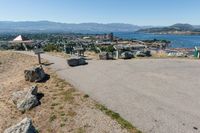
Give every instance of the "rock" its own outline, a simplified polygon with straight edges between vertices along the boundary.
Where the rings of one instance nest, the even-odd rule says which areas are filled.
[[[108,60],[109,58],[109,54],[106,52],[101,52],[99,55],[99,59],[102,60]]]
[[[121,55],[121,58],[124,59],[130,59],[134,57],[132,53],[128,51],[125,51],[127,52],[123,52]]]
[[[33,125],[32,124],[32,120],[30,118],[26,118],[22,120],[22,121],[15,125],[8,128],[3,132],[5,133],[37,133],[37,132]]]
[[[137,51],[136,54],[137,57],[145,57],[147,55],[145,53],[141,51]]]
[[[38,92],[38,87],[36,86],[32,86],[28,91],[29,94],[37,96]]]
[[[84,58],[78,57],[73,57],[69,59],[68,58],[67,62],[69,66],[75,66],[84,65],[88,64],[85,60]]]
[[[102,60],[112,60],[113,58],[113,53],[111,52],[101,52],[99,55],[99,59]]]
[[[111,60],[113,59],[113,53],[112,52],[108,52],[108,59]]]
[[[29,110],[34,107],[38,105],[39,103],[39,101],[37,97],[38,92],[37,94],[38,89],[37,86],[33,86],[27,91],[20,91],[13,93],[12,98],[13,103],[16,105],[17,105],[18,110],[19,110],[23,112],[27,110]]]
[[[23,112],[27,110],[29,110],[34,107],[38,105],[39,103],[39,102],[36,96],[27,94],[23,100],[17,103],[17,107],[18,109],[19,110]]]
[[[38,66],[40,67],[35,67],[28,70],[25,70],[24,73],[26,82],[27,81],[33,82],[37,82],[42,81],[45,77],[46,74],[45,73],[42,67]]]
[[[151,51],[149,50],[147,50],[144,52],[147,57],[153,56],[151,54]]]
[[[171,52],[167,54],[169,55],[167,56],[172,57],[187,57],[187,55],[181,52]]]
[[[19,92],[15,92],[12,94],[12,98],[11,98],[14,104],[17,105],[17,101],[19,101],[23,100],[23,99],[26,95],[27,92],[23,91],[17,91]]]

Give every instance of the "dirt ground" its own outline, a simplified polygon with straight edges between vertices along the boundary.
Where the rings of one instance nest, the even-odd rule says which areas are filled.
[[[2,132],[7,128],[15,124],[20,121],[25,117],[29,117],[33,119],[33,124],[40,133],[65,133],[69,132],[78,133],[104,133],[111,132],[117,133],[136,132],[135,128],[129,128],[132,130],[128,130],[124,128],[116,121],[101,111],[96,107],[97,103],[88,96],[78,91],[71,85],[58,77],[52,70],[48,68],[48,63],[44,68],[46,73],[50,75],[50,79],[43,83],[37,83],[38,88],[40,93],[44,93],[44,97],[41,100],[41,105],[36,107],[31,110],[24,113],[23,114],[17,110],[14,104],[12,103],[11,98],[12,93],[19,90],[28,89],[31,85],[35,85],[36,83],[25,82],[23,72],[26,69],[37,65],[37,58],[17,53],[11,52],[0,51],[0,132]]]

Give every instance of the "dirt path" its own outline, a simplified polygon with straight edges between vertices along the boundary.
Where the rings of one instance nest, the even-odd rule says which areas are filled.
[[[89,61],[89,65],[71,68],[67,65],[65,59],[45,54],[41,56],[53,63],[51,66],[62,78],[70,82],[79,89],[89,95],[96,100],[122,115],[126,119],[138,128],[147,133],[195,133],[200,132],[200,79],[199,73],[200,73],[200,60],[170,59],[155,59],[131,60],[123,61],[125,60],[109,61],[94,61],[96,60]]]

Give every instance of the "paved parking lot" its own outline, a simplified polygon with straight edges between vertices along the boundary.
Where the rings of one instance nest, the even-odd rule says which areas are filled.
[[[170,59],[140,59],[128,60],[106,61],[89,61],[89,65],[71,68],[67,65],[65,59],[60,58],[47,55],[43,55],[43,58],[47,59],[51,62],[55,63],[52,66],[60,76],[70,82],[80,90],[91,96],[94,99],[105,105],[109,108],[119,113],[123,117],[129,121],[135,126],[140,129],[145,133],[195,133],[200,132],[200,60]]]

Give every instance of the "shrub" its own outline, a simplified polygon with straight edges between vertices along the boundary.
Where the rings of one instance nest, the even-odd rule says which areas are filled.
[[[54,51],[59,52],[61,51],[59,47],[53,44],[49,44],[44,47],[44,51],[50,52]]]
[[[100,47],[101,51],[106,52],[111,52],[111,53],[115,51],[114,47],[112,46],[114,45],[110,45],[108,46],[104,46]]]
[[[90,95],[86,94],[85,93],[84,98],[89,98],[89,96]]]

